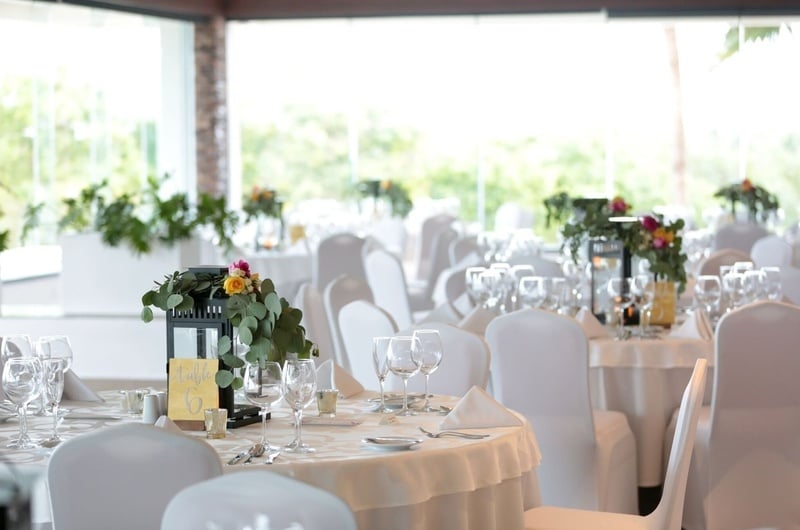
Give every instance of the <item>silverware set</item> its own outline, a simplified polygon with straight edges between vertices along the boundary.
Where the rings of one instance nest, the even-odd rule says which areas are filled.
[[[242,451],[232,458],[226,463],[229,465],[235,465],[239,463],[247,464],[251,464],[254,457],[259,457],[266,454],[265,464],[272,464],[281,452],[278,450],[267,451],[264,445],[260,443],[256,443],[246,451]]]
[[[450,436],[453,437],[458,437],[468,439],[481,439],[486,438],[490,436],[489,434],[471,433],[467,433],[458,431],[447,430],[441,431],[436,433],[428,431],[420,426],[419,430],[427,436],[431,438],[438,438]]]

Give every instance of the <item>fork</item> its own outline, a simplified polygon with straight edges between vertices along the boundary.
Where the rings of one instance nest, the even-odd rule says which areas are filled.
[[[456,431],[448,431],[448,430],[435,433],[428,431],[420,426],[419,430],[431,438],[438,438],[448,436],[459,437],[469,439],[482,439],[490,436],[489,434],[467,433]]]

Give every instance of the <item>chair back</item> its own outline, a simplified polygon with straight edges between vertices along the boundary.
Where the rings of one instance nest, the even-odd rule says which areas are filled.
[[[318,345],[319,352],[318,363],[335,357],[332,333],[328,322],[321,293],[309,281],[300,285],[293,305],[302,311],[303,315],[301,323],[305,329],[307,338]]]
[[[427,276],[425,279],[425,284],[424,299],[428,300],[432,299],[434,290],[439,277],[450,265],[450,260],[449,249],[452,242],[456,240],[458,236],[458,232],[454,229],[450,227],[444,227],[435,237],[432,246],[430,258],[430,264]]]
[[[451,242],[449,250],[450,266],[456,266],[460,264],[469,256],[474,255],[476,258],[476,262],[480,262],[482,258],[482,253],[480,247],[477,242],[477,236],[473,235],[468,235],[459,237]]]
[[[373,303],[374,299],[371,290],[365,280],[346,275],[342,275],[328,284],[323,293],[323,304],[331,333],[334,351],[334,361],[348,371],[350,370],[342,340],[341,332],[339,326],[339,313],[342,307],[355,300],[365,300]]]
[[[379,336],[393,336],[399,329],[389,313],[373,303],[363,300],[355,300],[343,306],[339,312],[338,319],[349,373],[366,388],[375,388],[377,380],[372,355],[372,338]]]
[[[397,335],[411,335],[415,330],[432,329],[439,332],[443,348],[442,360],[438,369],[429,378],[429,393],[462,397],[473,385],[486,389],[489,380],[490,358],[489,346],[482,337],[450,324],[438,322],[426,322],[401,330]],[[424,377],[412,377],[408,383],[409,392],[424,392],[425,384]],[[403,385],[398,381],[393,381],[386,388],[401,390]]]
[[[751,261],[750,254],[734,248],[723,248],[718,250],[713,251],[709,256],[702,260],[698,268],[698,275],[719,275],[721,266],[729,266],[741,261]]]
[[[486,337],[491,353],[492,386],[495,397],[506,406],[525,415],[531,422],[543,455],[547,455],[537,470],[540,482],[543,503],[575,507],[597,506],[599,479],[597,475],[596,442],[589,389],[588,341],[580,325],[574,319],[536,309],[523,309],[494,318],[486,327]]]
[[[766,267],[771,266],[784,267],[792,264],[793,256],[793,249],[791,245],[781,237],[773,234],[762,238],[755,242],[750,252],[753,261],[756,267]]]
[[[734,222],[723,226],[718,229],[714,235],[712,243],[712,250],[717,250],[727,248],[731,248],[739,250],[749,255],[754,244],[758,240],[771,234],[768,230],[760,225],[752,223]]]
[[[61,530],[83,530],[93,528],[131,529],[158,528],[168,502],[179,491],[188,486],[221,475],[222,471],[220,458],[211,446],[203,441],[148,425],[133,423],[104,429],[70,439],[57,446],[50,458],[47,471],[53,526]]]
[[[431,267],[431,259],[433,252],[433,245],[436,235],[442,230],[449,227],[456,221],[455,217],[449,214],[441,213],[427,218],[422,222],[416,253],[416,280],[427,281]]]
[[[364,239],[352,233],[343,232],[331,235],[322,240],[313,256],[312,277],[312,282],[319,291],[324,291],[328,284],[342,274],[346,274],[354,278],[365,279],[362,255],[362,248],[365,243]]]
[[[800,392],[800,356],[798,352],[800,337],[800,308],[779,302],[764,301],[747,305],[724,316],[719,323],[716,336],[714,382],[711,402],[708,456],[708,495],[704,502],[708,528],[747,529],[759,527],[796,528],[800,520]]]
[[[681,530],[682,515],[688,475],[700,412],[702,405],[706,382],[707,359],[698,359],[683,394],[677,418],[675,431],[666,470],[662,496],[656,509],[647,516],[648,523],[647,528],[654,530]]]
[[[371,225],[369,230],[370,236],[374,238],[381,243],[384,248],[396,256],[402,259],[405,253],[407,236],[407,231],[403,220],[395,217],[384,217]]]
[[[236,528],[263,528],[258,522],[268,516],[269,528],[275,529],[294,528],[293,523],[309,530],[357,530],[355,518],[350,508],[340,498],[325,490],[273,472],[264,470],[252,470],[242,473],[231,473],[193,485],[181,491],[170,500],[161,523],[161,530],[195,530],[207,528],[231,529]]]
[[[785,266],[781,268],[781,289],[784,299],[789,302],[796,305],[800,305],[800,269],[793,266]]]
[[[390,314],[400,329],[410,326],[413,321],[404,270],[400,261],[396,256],[386,250],[379,249],[371,252],[366,257],[364,261],[367,281],[373,294],[375,304],[382,308]]]

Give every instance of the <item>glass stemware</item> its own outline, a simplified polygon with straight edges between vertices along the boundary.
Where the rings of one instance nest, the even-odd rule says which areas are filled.
[[[535,308],[541,307],[547,297],[547,278],[540,276],[528,276],[520,279],[518,290],[519,294],[519,299],[522,306],[529,306]]]
[[[402,379],[404,396],[403,403],[403,408],[396,414],[399,416],[411,416],[417,414],[408,408],[408,379],[419,372],[420,366],[415,357],[415,350],[420,348],[414,343],[420,340],[412,336],[396,336],[391,338],[387,355],[388,364],[391,371]]]
[[[727,309],[728,311],[739,308],[743,305],[744,297],[743,285],[744,275],[740,273],[730,272],[722,278],[722,287],[729,305]]]
[[[626,337],[624,327],[624,320],[625,312],[633,303],[633,299],[631,289],[631,278],[623,278],[615,277],[609,279],[607,286],[607,291],[611,299],[612,303],[616,305],[619,309],[618,326],[616,340],[624,340]]]
[[[770,300],[776,301],[781,300],[782,296],[781,275],[780,267],[762,267],[761,269],[764,273],[765,284],[764,287],[767,298]]]
[[[278,448],[270,445],[267,439],[266,418],[271,411],[271,407],[283,398],[283,376],[280,363],[272,361],[262,361],[254,363],[247,363],[245,368],[244,387],[244,396],[247,401],[260,407],[260,411],[262,418],[262,425],[260,442],[267,450],[274,450]]]
[[[429,376],[439,368],[443,354],[443,347],[440,335],[438,330],[428,329],[414,330],[413,337],[417,339],[414,343],[416,349],[412,350],[412,354],[415,356],[420,368],[420,372],[425,376],[425,402],[421,410],[424,412],[438,412],[439,408],[432,408],[429,403],[429,398],[432,397],[429,393]]]
[[[295,426],[295,439],[285,446],[285,451],[293,453],[313,453],[315,449],[302,442],[302,423],[303,409],[313,401],[316,390],[316,368],[313,360],[307,359],[290,359],[285,362],[283,377],[284,398],[294,412]]]
[[[73,351],[68,337],[63,335],[57,335],[53,336],[44,336],[39,338],[36,344],[36,351],[38,356],[42,359],[61,359],[64,372],[70,370],[73,360]]]
[[[12,357],[5,361],[2,374],[2,383],[3,389],[8,397],[17,407],[19,419],[19,431],[17,439],[7,446],[11,448],[31,448],[36,446],[27,433],[27,414],[26,410],[28,403],[37,397],[41,389],[42,366],[38,358],[32,357]]]
[[[655,298],[655,283],[650,274],[638,274],[632,278],[631,285],[632,292],[636,296],[640,308],[639,317],[639,337],[644,338],[651,337],[649,330],[650,319]]]
[[[58,433],[59,411],[59,406],[63,395],[65,371],[63,359],[54,359],[42,359],[42,394],[45,406],[52,411],[53,422],[52,433],[50,438],[43,440],[40,444],[44,447],[50,448],[59,444],[62,440]]]
[[[34,348],[33,343],[29,335],[20,334],[18,335],[7,335],[2,338],[2,345],[0,348],[0,358],[4,362],[10,358],[34,357]]]
[[[699,275],[696,279],[694,289],[695,297],[698,303],[702,305],[708,316],[712,317],[714,305],[720,302],[722,291],[721,283],[719,277],[715,275]]]
[[[387,354],[391,337],[374,337],[372,350],[373,362],[374,368],[379,381],[381,398],[380,407],[376,412],[383,413],[387,413],[392,411],[385,405],[385,381],[389,371]]]

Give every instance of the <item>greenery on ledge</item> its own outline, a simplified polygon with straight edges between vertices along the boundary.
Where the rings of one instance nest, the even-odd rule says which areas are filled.
[[[749,179],[744,179],[743,181],[724,186],[714,193],[714,197],[723,199],[730,205],[731,213],[735,218],[737,202],[743,204],[748,212],[751,220],[755,221],[760,217],[761,221],[766,221],[771,213],[776,212],[779,207],[779,202],[777,196],[771,193],[763,187],[752,183]]]

